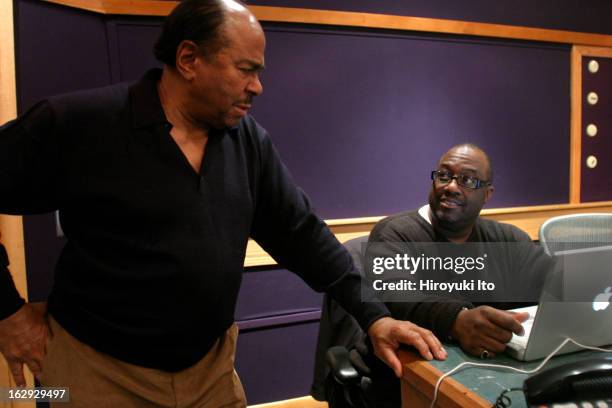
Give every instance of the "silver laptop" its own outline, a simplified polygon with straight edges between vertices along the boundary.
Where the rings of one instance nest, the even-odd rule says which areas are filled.
[[[600,347],[599,346],[612,345],[612,246],[570,250],[555,253],[563,264],[562,301],[551,301],[546,287],[538,306],[513,310],[517,312],[527,311],[531,314],[529,320],[523,324],[525,331],[524,337],[515,335],[507,345],[506,352],[511,356],[521,361],[530,361],[546,357],[568,337],[584,345]],[[579,350],[581,348],[569,342],[557,354],[564,354]],[[548,281],[547,286],[558,284],[554,282],[556,278]]]

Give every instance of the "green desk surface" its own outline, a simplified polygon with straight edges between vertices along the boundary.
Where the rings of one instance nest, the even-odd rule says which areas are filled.
[[[493,404],[497,399],[503,390],[510,388],[522,388],[523,382],[529,375],[515,372],[504,369],[493,369],[469,366],[450,376],[477,394]],[[491,359],[483,360],[465,354],[458,346],[445,344],[449,357],[444,361],[434,361],[430,362],[434,367],[444,373],[448,372],[459,364],[466,361],[478,363],[488,363],[506,365],[525,370],[533,369],[539,365],[542,360],[526,363],[517,361],[504,354],[499,355]],[[555,357],[548,362],[540,371],[600,354],[594,351],[583,351]],[[523,408],[528,406],[522,392],[516,391],[506,394],[512,401],[512,408]]]

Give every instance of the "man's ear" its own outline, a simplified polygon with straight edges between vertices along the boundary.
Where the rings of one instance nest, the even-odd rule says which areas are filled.
[[[485,187],[485,192],[484,203],[488,202],[492,197],[495,189],[494,186],[490,185],[490,186]]]
[[[190,81],[194,79],[197,71],[195,69],[198,57],[200,56],[201,52],[197,44],[190,40],[183,40],[177,48],[176,55],[176,68],[180,75],[184,77],[186,80]]]

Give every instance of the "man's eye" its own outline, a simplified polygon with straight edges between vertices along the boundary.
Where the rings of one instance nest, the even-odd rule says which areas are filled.
[[[240,70],[246,74],[254,74],[259,72],[259,68],[255,67],[241,67]]]
[[[451,175],[449,173],[445,172],[438,172],[437,178],[442,181],[448,181],[451,177]]]
[[[466,175],[461,175],[461,180],[464,185],[471,186],[475,185],[477,179],[473,177]]]

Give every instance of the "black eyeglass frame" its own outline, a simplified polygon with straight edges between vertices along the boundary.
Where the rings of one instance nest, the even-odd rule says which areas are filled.
[[[468,186],[464,184],[460,179],[461,176],[463,176],[462,174],[450,176],[450,179],[446,182],[442,182],[437,179],[437,175],[442,171],[438,170],[433,170],[431,173],[431,177],[432,181],[441,183],[442,184],[447,184],[451,183],[454,178],[459,186],[474,190],[482,188],[492,184],[489,180],[481,180],[477,178],[469,176],[465,176],[474,179],[476,183],[474,187]]]

